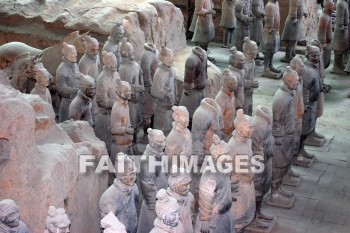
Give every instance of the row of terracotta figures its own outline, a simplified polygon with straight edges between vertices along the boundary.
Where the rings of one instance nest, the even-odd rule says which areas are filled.
[[[285,43],[286,47],[286,52],[281,61],[289,63],[296,54],[295,50],[296,42],[302,38],[302,20],[309,15],[305,11],[305,0],[289,0],[289,10],[281,38],[279,33],[280,23],[280,13],[278,0],[269,0],[264,8],[264,0],[223,0],[222,6],[220,26],[223,31],[223,47],[228,47],[232,44],[241,52],[243,48],[243,38],[248,37],[261,46],[264,57],[264,67],[263,77],[274,78],[279,78],[282,71],[273,67],[272,62],[273,57],[280,47],[280,41]],[[332,14],[335,8],[334,0],[326,0],[322,3],[324,8],[319,18],[318,31],[318,39],[321,43],[325,54],[324,59],[325,69],[329,66],[331,59],[331,51],[334,50],[334,65],[331,72],[337,74],[345,74],[350,72],[350,58],[347,67],[345,67],[347,55],[350,51],[349,11],[350,7],[350,1],[346,0],[341,0],[337,1],[336,7],[334,35],[332,32]],[[194,32],[192,41],[206,50],[210,41],[214,39],[215,35],[215,30],[212,17],[217,13],[213,9],[213,4],[212,0],[195,0],[195,10],[189,30]],[[258,54],[256,59],[261,59]]]

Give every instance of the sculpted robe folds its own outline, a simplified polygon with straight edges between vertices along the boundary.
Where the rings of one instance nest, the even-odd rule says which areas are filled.
[[[272,133],[275,140],[281,140],[281,145],[274,144],[274,161],[273,165],[279,168],[283,168],[288,166],[292,159],[292,151],[294,139],[295,129],[295,120],[294,97],[294,91],[288,89],[288,87],[284,84],[282,84],[281,88],[277,90],[274,96],[272,105],[273,117]]]
[[[252,0],[252,13],[254,17],[253,22],[250,33],[250,39],[254,41],[258,44],[261,42],[262,38],[263,29],[263,25],[264,15],[263,17],[264,11],[264,4],[263,0]]]
[[[77,64],[75,63],[70,62],[64,58],[62,62],[57,69],[56,74],[57,91],[60,97],[61,96],[62,97],[60,106],[59,115],[59,122],[62,122],[68,119],[69,113],[69,108],[70,104],[76,95],[77,93],[77,89],[79,86],[79,79],[78,81],[79,70]]]
[[[348,4],[346,1],[342,0],[337,0],[336,11],[335,26],[334,33],[332,43],[333,50],[338,51],[344,51],[348,49],[348,40],[349,34],[348,30],[349,20],[349,9]]]
[[[52,104],[52,101],[50,91],[45,87],[41,87],[36,83],[34,88],[32,90],[30,94],[34,94],[38,95],[46,102],[50,104]]]
[[[249,17],[251,13],[249,10],[250,8],[246,6],[245,7],[244,0],[238,0],[236,4],[235,5],[235,15],[237,20],[236,27],[233,37],[233,45],[236,46],[236,47],[238,51],[242,51],[245,36],[246,37],[250,37],[249,28],[250,23],[249,18]]]
[[[231,29],[236,27],[236,22],[235,11],[234,7],[236,0],[224,0],[222,3],[222,10],[221,14],[220,27],[227,28]]]
[[[244,103],[244,99],[245,95],[244,90],[244,81],[245,73],[244,69],[240,70],[230,65],[229,66],[229,70],[236,76],[237,80],[237,85],[238,83],[237,89],[235,92],[235,101],[236,109],[243,109]]]
[[[279,49],[280,45],[280,37],[279,33],[280,21],[279,4],[277,1],[276,3],[268,2],[265,8],[265,15],[264,17],[265,21],[265,25],[263,31],[262,45],[262,49],[263,53],[268,53],[272,54],[276,53]]]
[[[108,39],[104,45],[102,51],[112,52],[116,57],[118,62],[118,67],[120,66],[122,59],[122,58],[120,54],[119,42],[115,43],[115,42],[111,36],[109,36]]]
[[[331,54],[332,30],[332,19],[331,15],[326,12],[324,9],[319,19],[318,34],[318,39],[321,43],[323,48],[323,54],[325,69],[329,66],[331,58]]]
[[[224,126],[222,130],[224,139],[227,142],[231,137],[231,135],[234,129],[234,121],[236,114],[235,102],[235,98],[234,93],[231,93],[225,90],[221,89],[218,93],[215,99],[215,100],[218,104],[220,107],[223,114],[223,120]]]
[[[290,0],[289,3],[289,11],[285,24],[281,40],[288,40],[297,41],[301,39],[301,33],[302,21],[304,13],[304,1],[306,0]],[[294,20],[298,20],[297,23],[293,23]]]
[[[96,82],[99,76],[100,59],[99,56],[93,57],[86,53],[85,53],[80,60],[78,64],[79,71],[84,74],[93,77],[95,81]]]
[[[246,57],[245,61],[244,72],[244,100],[243,107],[244,113],[250,116],[252,116],[253,101],[253,95],[254,87],[255,71],[255,61],[254,59],[250,59]]]
[[[213,21],[212,16],[212,14],[207,14],[206,15],[207,11],[211,11],[213,8],[213,4],[211,0],[196,0],[195,3],[195,13],[197,17],[196,23],[195,25],[194,34],[192,40],[192,42],[194,42],[202,44],[208,44],[215,36],[215,30]]]
[[[70,105],[69,110],[69,118],[71,118],[75,120],[81,120],[86,121],[93,127],[94,123],[92,116],[92,102],[91,104],[92,99],[87,97],[81,90],[79,90],[77,95],[73,100]]]
[[[100,199],[99,205],[100,211],[100,219],[103,219],[108,213],[112,212],[125,227],[126,231],[129,233],[136,233],[137,227],[137,208],[138,204],[139,192],[135,183],[134,186],[128,186],[120,182],[119,180],[115,179],[114,184],[109,187],[102,195]]]

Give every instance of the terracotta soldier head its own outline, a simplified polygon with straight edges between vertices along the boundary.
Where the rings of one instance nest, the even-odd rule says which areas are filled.
[[[101,221],[101,226],[104,230],[103,233],[126,233],[126,231],[125,227],[111,211],[109,214],[104,217]]]
[[[48,87],[50,83],[51,79],[52,81],[52,76],[43,66],[35,65],[33,68],[33,70],[35,74],[35,79],[39,86],[46,87]]]
[[[75,63],[77,60],[77,51],[74,45],[66,44],[68,43],[64,42],[62,44],[62,54],[65,59],[71,62]]]
[[[120,98],[124,100],[129,101],[131,98],[131,87],[129,83],[125,81],[121,81],[120,86],[117,93]]]
[[[93,57],[97,56],[99,53],[99,42],[95,38],[88,36],[84,38],[84,42],[83,42],[85,50],[86,53]]]
[[[110,52],[103,51],[102,53],[102,57],[103,63],[106,67],[112,71],[117,71],[118,67],[118,61],[114,53]]]
[[[236,115],[236,117],[234,121],[235,130],[238,134],[239,135],[244,138],[251,138],[252,135],[254,131],[253,125],[253,121],[252,117],[249,116],[244,114],[242,109],[238,109]]]
[[[148,133],[148,137],[149,145],[157,151],[159,152],[163,152],[166,146],[166,138],[164,135],[163,131],[161,130],[154,129],[148,128],[147,133]]]
[[[156,197],[157,201],[155,206],[157,218],[164,224],[172,228],[177,226],[179,223],[179,207],[175,198],[168,196],[168,195],[165,189],[160,189],[157,193]]]
[[[0,226],[3,225],[10,229],[18,227],[20,223],[20,219],[19,210],[16,204],[13,200],[9,199],[5,199],[0,202]],[[1,226],[0,229],[2,229]]]
[[[302,77],[304,75],[305,71],[305,65],[302,59],[299,55],[297,55],[291,60],[290,65],[290,67],[297,72],[300,77]]]
[[[190,190],[191,179],[189,171],[188,171],[184,168],[183,167],[179,168],[174,164],[170,173],[169,174],[168,180],[169,188],[174,192],[182,196],[187,196]]]
[[[123,37],[121,41],[120,48],[120,53],[123,59],[125,59],[125,58],[130,60],[134,60],[135,58],[134,49],[131,43],[128,42],[126,37]]]
[[[89,75],[85,75],[81,74],[79,77],[79,88],[83,93],[86,96],[90,98],[93,98],[95,95],[96,91],[96,87],[94,79],[90,76]]]
[[[159,57],[159,61],[165,65],[170,67],[173,66],[174,56],[173,51],[165,46],[166,45],[162,45],[159,54],[158,59]]]
[[[175,124],[181,128],[184,129],[188,127],[189,121],[189,113],[186,107],[182,106],[172,106],[173,114],[172,116]]]
[[[335,10],[335,2],[334,4],[333,0],[324,0],[323,5],[325,11],[330,14]]]
[[[110,35],[113,40],[115,43],[119,43],[122,39],[123,38],[125,33],[124,31],[124,27],[121,22],[119,22],[115,24],[111,29]]]
[[[116,172],[116,177],[119,181],[125,185],[130,187],[134,186],[136,179],[136,175],[137,169],[135,165],[135,162],[127,155],[123,153],[118,153],[117,155],[116,162],[114,167]]]
[[[287,66],[282,78],[285,85],[286,84],[290,90],[297,90],[299,83],[299,79],[298,73],[289,66]]]
[[[314,64],[318,64],[320,61],[321,53],[320,49],[316,46],[312,45],[308,45],[306,48],[306,54],[305,54],[307,59]]]
[[[238,83],[237,78],[229,69],[224,69],[223,74],[223,76],[224,78],[222,87],[227,90],[227,91],[232,92],[237,90]]]
[[[231,48],[230,51],[231,54],[229,58],[229,64],[234,67],[238,69],[244,69],[245,61],[245,57],[243,53],[237,50],[235,46]]]
[[[213,143],[210,147],[210,153],[213,158],[215,161],[218,160],[219,157],[224,155],[228,156],[229,159],[230,157],[230,149],[228,145],[225,141],[221,140],[218,135],[214,134],[213,137]]]
[[[46,228],[48,233],[68,233],[70,232],[69,227],[71,223],[66,214],[65,210],[62,208],[57,208],[57,210],[54,206],[50,206],[48,211],[48,215],[46,219]]]
[[[249,37],[245,37],[244,40],[243,48],[243,52],[246,56],[247,58],[251,60],[255,59],[255,58],[258,53],[258,47],[256,42],[252,40],[251,41]]]

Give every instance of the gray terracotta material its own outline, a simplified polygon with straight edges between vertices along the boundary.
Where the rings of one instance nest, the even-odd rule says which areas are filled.
[[[81,75],[79,79],[80,84],[79,86],[79,90],[77,95],[72,101],[69,107],[69,119],[87,121],[90,125],[92,128],[94,125],[94,123],[92,111],[92,99],[94,98],[96,90],[95,80],[90,76],[88,75]]]
[[[117,90],[120,83],[120,79],[119,75],[117,71],[118,64],[117,59],[113,53],[104,51],[102,53],[102,58],[104,65],[102,72],[100,74],[96,83],[96,101],[97,105],[95,110],[96,112],[94,116],[95,118],[95,128],[94,126],[96,136],[101,140],[105,142],[108,152],[110,153],[112,142],[112,135],[110,130],[111,116],[111,111],[117,97]]]
[[[138,188],[135,182],[136,180],[136,167],[134,161],[126,155],[120,152],[117,156],[116,165],[114,166],[116,173],[116,177],[113,183],[102,195],[99,202],[100,216],[100,220],[104,219],[111,211],[125,227],[127,233],[136,233],[137,229],[137,208],[138,204],[139,194]],[[119,170],[120,167],[124,170]]]
[[[232,171],[231,180],[232,189],[236,201],[232,205],[230,210],[234,217],[234,221],[235,229],[239,231],[248,226],[252,221],[254,219],[256,207],[255,199],[254,178],[254,174],[250,168],[251,166],[251,159],[253,155],[252,150],[252,141],[251,137],[254,130],[253,127],[253,121],[251,117],[244,114],[242,109],[238,109],[234,123],[235,129],[232,134],[232,138],[229,140],[228,144],[233,165],[235,167],[236,156],[241,155],[247,155],[247,166],[240,166],[241,169],[248,169],[247,172],[240,173],[236,170]]]
[[[295,122],[295,90],[297,90],[299,83],[299,78],[298,73],[288,66],[283,75],[283,83],[279,89],[276,92],[273,99],[272,110],[273,116],[272,133],[274,138],[273,153],[273,158],[272,162],[273,166],[272,177],[272,196],[269,201],[273,202],[280,203],[280,190],[283,176],[286,175],[293,158],[293,154],[292,152],[296,127]]]
[[[215,36],[215,30],[213,20],[213,15],[215,15],[214,5],[213,4],[212,0],[196,0],[195,3],[195,13],[197,17],[193,36],[192,41],[196,43],[196,45],[202,45],[207,46]]]
[[[143,74],[144,85],[145,89],[141,107],[141,112],[143,120],[144,139],[148,138],[147,137],[147,130],[151,125],[151,120],[154,115],[155,105],[155,98],[151,95],[151,90],[153,83],[153,79],[155,72],[158,67],[159,61],[158,57],[159,53],[155,45],[151,43],[144,43],[144,49],[141,55],[141,60],[140,64]]]
[[[92,76],[96,83],[100,73],[100,67],[99,46],[99,42],[94,38],[89,36],[84,38],[84,42],[83,42],[85,50],[85,52],[78,64],[79,71],[84,74],[87,75]]]
[[[182,96],[179,105],[185,106],[189,112],[190,119],[192,120],[193,114],[200,104],[201,100],[205,97],[205,93],[204,93],[206,85],[207,77],[207,54],[205,50],[198,46],[193,48],[191,53],[188,57],[185,64],[185,70],[183,88]]]
[[[228,69],[223,70],[223,78],[224,76],[223,84],[220,90],[215,98],[215,100],[220,107],[223,115],[223,126],[222,133],[223,137],[226,142],[231,138],[233,130],[234,130],[234,120],[236,115],[235,98],[234,94],[237,88],[237,79],[235,75]]]
[[[214,99],[208,98],[204,98],[201,102],[200,106],[198,107],[193,116],[192,128],[191,132],[192,138],[192,154],[197,156],[197,164],[194,165],[200,170],[203,163],[204,157],[209,154],[209,150],[212,143],[214,133],[215,134],[222,138],[221,132],[223,125],[223,118],[220,106],[216,102]],[[199,186],[201,174],[192,172],[191,176],[192,180],[191,188],[191,192],[194,196],[196,201],[196,207],[198,202]]]
[[[52,82],[52,75],[46,70],[42,64],[43,63],[39,63],[35,65],[34,65],[33,69],[34,71],[36,83],[35,82],[35,87],[31,90],[30,94],[36,94],[40,96],[43,100],[51,105],[52,105],[52,100],[50,92],[47,87],[49,86],[50,82]]]
[[[189,159],[192,154],[192,139],[190,130],[187,128],[189,123],[189,114],[185,106],[173,106],[172,109],[173,112],[172,117],[173,121],[172,125],[172,129],[167,137],[166,141],[166,145],[165,152],[168,157],[170,167],[172,163],[179,164],[180,159],[185,159],[185,161],[189,161]],[[176,157],[176,159],[173,158]]]
[[[102,51],[111,52],[116,56],[118,63],[118,69],[120,65],[122,60],[122,58],[120,52],[120,43],[122,39],[124,36],[124,27],[121,22],[117,22],[114,26],[112,26],[110,31],[110,35],[104,45],[102,49]]]
[[[231,232],[235,233],[234,218],[230,209],[232,205],[232,198],[230,177],[232,173],[223,173],[216,169],[214,172],[209,169],[205,169],[200,180],[199,191],[199,213],[196,221],[195,232],[209,232],[214,233]],[[213,143],[210,147],[210,151],[211,157],[216,165],[221,159],[221,163],[230,162],[230,147],[216,135],[213,135]],[[226,160],[224,156],[227,156]],[[221,164],[219,165],[223,166],[225,165]]]
[[[143,76],[141,68],[135,60],[134,48],[127,40],[124,36],[120,44],[120,51],[122,59],[119,67],[119,71],[120,79],[129,83],[131,87],[131,99],[129,102],[130,119],[132,127],[136,130],[137,128],[141,126],[142,122],[141,109],[141,101],[143,97],[144,85],[143,80]]]
[[[156,205],[156,211],[157,217],[154,221],[154,226],[152,230],[148,233],[168,233],[172,232],[177,233],[184,233],[185,231],[184,227],[182,225],[181,221],[179,221],[179,217],[180,213],[179,210],[179,206],[176,199],[172,197],[167,194],[166,190],[162,189],[158,191],[156,196],[157,200]]]
[[[154,129],[148,128],[148,140],[149,144],[147,145],[143,155],[141,158],[140,167],[140,181],[143,198],[142,204],[139,217],[138,228],[137,233],[148,233],[152,230],[154,222],[156,218],[156,200],[157,192],[161,189],[166,189],[168,186],[168,182],[164,172],[163,173],[164,167],[162,166],[155,166],[153,161],[160,162],[163,156],[165,156],[164,149],[166,145],[165,140],[166,139],[162,131]]]
[[[77,55],[77,51],[73,45],[69,45],[63,41],[62,48],[62,53],[63,55],[61,64],[58,67],[56,73],[56,82],[58,95],[62,98],[61,101],[59,111],[59,117],[58,122],[62,122],[68,119],[69,113],[69,106],[72,101],[77,94],[79,87],[79,79],[80,73],[78,67],[76,63]]]
[[[289,10],[287,18],[284,27],[281,39],[283,41],[285,41],[286,45],[286,54],[284,58],[283,57],[283,61],[290,61],[295,55],[295,46],[297,41],[301,39],[302,35],[302,21],[303,17],[307,17],[307,13],[305,11],[305,1],[303,0],[290,0],[289,3]]]
[[[332,43],[332,47],[334,51],[335,55],[334,60],[334,65],[332,71],[334,73],[344,74],[343,56],[346,54],[348,47],[349,42],[348,41],[349,34],[348,30],[349,22],[349,13],[348,0],[338,0],[336,6],[336,10],[335,25]]]
[[[70,225],[71,223],[66,213],[65,209],[61,208],[57,208],[53,206],[50,206],[49,208],[47,217],[45,222],[46,228],[45,233],[54,233],[58,232],[69,233],[70,231]]]
[[[223,37],[223,42],[224,46],[228,46],[231,44],[234,31],[235,27],[236,29],[236,25],[235,6],[236,0],[223,0],[222,3],[221,13],[220,26],[224,32]]]
[[[236,110],[239,109],[243,109],[244,103],[244,96],[245,98],[244,89],[244,84],[245,72],[244,68],[245,64],[245,57],[243,53],[244,52],[237,51],[236,47],[232,47],[230,50],[231,54],[229,58],[229,70],[236,76],[238,84],[237,89],[235,92],[235,102]]]
[[[259,83],[255,79],[255,59],[258,53],[258,46],[256,42],[251,40],[247,37],[245,39],[244,37],[243,52],[245,56],[244,74],[245,72],[244,83],[244,95],[245,95],[244,99],[243,110],[246,115],[252,116],[253,102],[253,96],[254,88],[258,88],[259,87]]]
[[[324,65],[326,69],[330,64],[332,47],[331,49],[332,37],[332,23],[333,25],[332,18],[332,13],[335,9],[335,5],[333,1],[331,0],[325,0],[323,4],[324,7],[320,16],[318,24],[318,40],[322,43],[323,53]]]
[[[189,172],[183,168],[179,168],[175,165],[171,168],[174,170],[170,172],[168,179],[169,187],[167,188],[167,192],[169,196],[177,200],[177,203],[179,206],[180,221],[183,226],[186,233],[193,233],[193,226],[192,224],[194,216],[195,209],[194,205],[195,203],[193,195],[190,191],[191,178]]]
[[[259,45],[261,43],[262,39],[263,29],[264,13],[264,1],[262,0],[252,0],[252,13],[254,17],[253,19],[253,23],[250,32],[250,39],[254,41]]]
[[[250,33],[249,28],[253,21],[252,13],[250,8],[247,3],[246,5],[246,0],[238,0],[235,4],[235,16],[237,20],[236,27],[235,31],[233,35],[233,46],[235,46],[236,47],[238,51],[242,51],[245,36],[246,37],[250,37]]]
[[[264,54],[264,71],[262,75],[264,77],[272,78],[276,78],[276,70],[274,69],[272,64],[273,56],[279,49],[280,45],[280,37],[279,33],[280,21],[280,15],[279,4],[277,0],[270,0],[265,7],[265,11],[264,20],[265,22],[263,31],[262,44],[262,51]]]
[[[156,104],[153,128],[162,130],[167,137],[172,127],[172,112],[171,108],[178,102],[177,95],[177,82],[176,75],[175,71],[173,67],[174,55],[171,49],[162,46],[159,56],[160,63],[154,75],[153,86],[152,84],[151,93],[156,99]]]
[[[7,233],[31,233],[31,232],[28,228],[25,223],[20,220],[20,215],[19,210],[16,204],[13,200],[9,199],[5,199],[1,201],[0,202],[0,232]]]
[[[110,213],[106,215],[102,220],[101,218],[101,226],[104,230],[103,229],[103,233],[127,233],[125,227],[118,219],[114,214],[112,211]]]
[[[111,151],[112,161],[114,161],[115,155],[120,152],[126,153],[131,155],[133,154],[132,145],[134,130],[131,123],[129,111],[129,107],[128,103],[131,98],[131,89],[130,84],[124,81],[121,81],[115,103],[112,108],[111,117],[111,132],[113,140],[111,147]]]

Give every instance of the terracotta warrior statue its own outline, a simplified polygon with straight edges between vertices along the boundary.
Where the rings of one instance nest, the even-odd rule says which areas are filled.
[[[116,172],[116,177],[113,183],[102,195],[99,202],[100,217],[101,223],[106,216],[112,212],[125,227],[127,233],[136,233],[137,229],[137,208],[138,204],[139,194],[138,188],[135,182],[136,180],[136,168],[135,163],[127,154],[119,153],[116,159],[116,163],[114,167]],[[101,226],[103,229],[103,224]]]
[[[296,54],[295,51],[295,46],[298,40],[300,40],[302,35],[301,33],[302,27],[302,21],[303,17],[307,17],[309,15],[304,11],[305,5],[305,1],[303,0],[289,0],[289,12],[287,18],[285,22],[284,28],[281,39],[283,41],[285,41],[286,45],[286,52],[285,57],[283,57],[281,61],[289,63]]]
[[[139,217],[138,228],[137,233],[149,233],[152,229],[154,220],[156,219],[156,197],[158,190],[162,189],[166,189],[168,187],[168,183],[167,179],[165,175],[165,165],[162,161],[165,156],[164,150],[166,147],[165,136],[161,130],[154,129],[148,128],[148,144],[142,157],[141,156],[140,169],[140,182],[143,199]]]
[[[113,139],[113,143],[111,147],[111,151],[112,161],[114,161],[114,157],[118,152],[122,152],[128,154],[133,155],[132,140],[133,140],[134,130],[131,124],[129,112],[129,107],[128,102],[131,98],[131,88],[129,83],[122,80],[118,89],[116,100],[112,108],[111,117],[111,132]]]
[[[245,4],[246,0],[238,0],[235,4],[235,14],[237,21],[237,26],[234,33],[233,38],[233,46],[235,46],[236,47],[238,51],[242,51],[243,47],[244,39],[246,37],[250,37],[250,35],[249,28],[253,21],[253,17],[251,16],[252,12],[250,11],[249,7]]]
[[[222,2],[222,7],[221,14],[220,27],[222,28],[223,32],[223,43],[222,47],[224,48],[228,48],[232,41],[232,37],[235,29],[236,27],[235,5],[236,0],[225,0],[223,1]]]
[[[200,106],[198,107],[193,116],[193,121],[191,133],[192,137],[192,154],[197,156],[197,160],[194,166],[197,166],[198,170],[200,170],[204,161],[205,155],[209,155],[209,150],[212,143],[214,133],[221,138],[222,136],[221,131],[223,127],[223,118],[221,110],[219,106],[214,99],[208,98],[204,98],[201,102]],[[194,195],[197,205],[198,201],[198,195],[200,178],[201,174],[193,171],[191,174],[192,181],[191,188],[191,193]]]
[[[293,148],[295,129],[295,107],[294,96],[299,84],[299,78],[298,73],[289,66],[288,65],[283,75],[283,83],[274,95],[272,107],[273,114],[272,129],[272,133],[274,138],[272,167],[272,183],[271,196],[268,202],[280,207],[288,208],[292,203],[291,195],[284,195],[284,190],[281,190],[282,179],[287,173],[293,158],[292,148]]]
[[[78,64],[79,71],[84,74],[87,75],[92,76],[95,81],[96,82],[99,76],[100,70],[99,71],[100,66],[99,47],[99,42],[94,38],[89,36],[84,38],[84,42],[83,43],[85,50],[85,52]]]
[[[223,137],[226,142],[231,138],[233,130],[234,130],[234,120],[236,115],[235,98],[234,94],[237,89],[238,84],[237,83],[237,79],[235,75],[228,69],[223,70],[223,76],[224,78],[222,86],[220,90],[216,96],[215,100],[220,107],[223,115],[223,125],[222,133]]]
[[[180,217],[179,207],[176,199],[168,195],[165,189],[160,189],[157,193],[156,197],[157,201],[155,205],[156,211],[157,216],[153,223],[154,227],[149,233],[172,233],[170,232],[184,233],[185,231],[180,220],[179,215]]]
[[[197,17],[195,24],[194,34],[192,38],[192,42],[194,42],[196,46],[199,46],[206,51],[207,51],[209,43],[214,39],[215,35],[215,30],[213,21],[213,17],[216,13],[214,9],[214,5],[212,1],[213,0],[195,0],[195,13]],[[208,60],[213,61],[216,59],[212,57],[208,57]]]
[[[206,85],[207,75],[207,54],[205,50],[198,46],[197,46],[192,49],[191,54],[187,58],[185,65],[185,69],[183,90],[182,97],[179,105],[185,106],[189,112],[190,124],[190,130],[192,125],[192,120],[193,114],[200,104],[201,101],[205,96],[204,90]]]
[[[264,17],[265,23],[263,31],[262,49],[264,56],[264,70],[262,74],[262,77],[277,79],[279,78],[279,73],[282,71],[274,68],[272,63],[274,54],[279,50],[280,42],[279,28],[280,24],[280,12],[279,7],[278,0],[269,0],[265,8],[265,15]]]
[[[141,107],[141,112],[143,120],[143,132],[144,130],[143,142],[147,142],[148,135],[147,134],[147,130],[151,125],[154,114],[155,106],[155,98],[151,95],[151,90],[153,83],[153,79],[155,72],[158,67],[159,61],[158,57],[159,53],[155,45],[151,43],[144,43],[144,49],[141,55],[141,60],[140,64],[143,74],[144,85],[145,89]]]
[[[118,88],[120,85],[121,80],[117,71],[118,65],[117,59],[115,55],[111,52],[102,51],[102,60],[104,65],[102,70],[96,83],[96,100],[97,104],[95,118],[95,133],[97,137],[101,140],[105,142],[107,149],[110,154],[111,151],[112,139],[112,135],[110,130],[111,116],[111,111],[113,106],[116,101]]]
[[[336,6],[336,11],[335,26],[333,38],[332,42],[332,46],[334,51],[334,61],[333,68],[330,73],[341,74],[346,74],[346,72],[344,72],[344,65],[343,56],[345,56],[347,52],[349,42],[348,41],[349,34],[348,30],[349,22],[349,8],[348,1],[350,0],[338,0]]]
[[[90,125],[92,128],[94,125],[94,123],[92,111],[92,104],[91,102],[95,95],[96,87],[94,79],[91,76],[87,75],[81,75],[79,79],[80,84],[79,85],[79,90],[77,96],[74,98],[69,107],[69,119],[87,121]]]
[[[237,51],[236,47],[232,47],[230,50],[231,54],[229,58],[229,70],[236,76],[238,85],[236,90],[235,93],[235,102],[236,110],[239,109],[243,109],[244,103],[244,98],[245,96],[244,91],[244,87],[245,69],[244,71],[245,63],[245,56],[243,52]]]
[[[77,59],[77,52],[74,46],[63,42],[62,45],[62,56],[63,54],[62,60],[63,60],[57,69],[56,74],[56,82],[58,95],[62,97],[60,105],[59,114],[59,123],[64,121],[68,119],[69,113],[69,106],[72,101],[77,94],[79,87],[79,79],[80,73],[78,67],[76,63]]]
[[[124,27],[121,22],[117,22],[111,29],[110,35],[104,45],[102,49],[102,51],[111,52],[116,56],[118,63],[118,68],[121,63],[122,57],[121,59],[120,50],[120,43],[122,39],[124,36]]]
[[[103,229],[103,233],[127,233],[127,232],[124,225],[122,224],[114,214],[112,211],[109,214],[104,217],[101,221],[101,226],[104,230]]]
[[[256,43],[248,38],[249,37],[245,37],[244,40],[243,48],[243,52],[245,56],[245,60],[244,71],[245,75],[244,80],[244,97],[243,110],[246,115],[252,116],[253,100],[253,94],[254,88],[258,88],[260,86],[259,85],[258,81],[255,81],[255,59],[258,53],[258,47]]]
[[[168,196],[175,198],[179,206],[180,217],[180,221],[183,226],[186,233],[193,233],[193,224],[192,226],[193,219],[193,215],[195,210],[194,207],[194,202],[195,204],[194,198],[190,190],[191,179],[189,171],[183,168],[184,167],[179,168],[174,164],[168,178],[169,187],[167,189]]]
[[[143,98],[144,85],[143,80],[143,76],[141,68],[135,60],[134,48],[127,40],[124,36],[120,44],[120,52],[122,59],[121,63],[119,67],[119,71],[120,79],[129,83],[131,87],[131,98],[129,102],[130,120],[132,126],[134,130],[133,139],[133,148],[135,153],[139,152],[136,147],[136,141],[137,135],[139,128],[142,124],[141,106],[141,102]]]
[[[299,154],[297,158],[294,162],[294,164],[304,166],[310,166],[315,156],[305,151],[304,144],[306,138],[314,132],[316,123],[317,113],[317,101],[320,95],[321,90],[320,86],[320,81],[319,64],[321,57],[321,53],[320,49],[316,46],[308,45],[306,51],[305,72],[303,76],[303,98],[305,111],[304,111],[302,119],[302,130],[300,139],[299,150]]]
[[[264,13],[264,1],[262,0],[252,0],[252,13],[254,17],[253,19],[253,23],[250,32],[250,38],[251,40],[256,42],[258,47],[259,47],[260,44],[262,40],[263,29]],[[262,59],[261,58],[258,53],[256,58],[258,59]]]
[[[46,72],[42,72],[40,67],[38,66],[34,66],[35,78],[36,82],[35,86],[30,93],[31,94],[36,94],[40,96],[44,101],[52,105],[52,100],[50,92],[47,87],[49,86],[50,82],[50,76],[51,78],[53,77]]]
[[[252,148],[253,156],[259,155],[263,157],[263,161],[264,167],[263,171],[259,173],[255,173],[254,178],[255,194],[256,204],[255,221],[252,223],[257,223],[256,219],[263,220],[268,222],[273,220],[275,217],[262,211],[262,202],[264,197],[269,191],[271,186],[272,172],[273,143],[272,128],[272,114],[271,110],[267,107],[262,105],[258,105],[253,120],[254,131],[252,135]]]
[[[318,40],[321,42],[323,50],[324,66],[325,70],[330,64],[331,59],[331,55],[332,31],[332,14],[335,9],[335,5],[333,1],[334,0],[324,0],[323,4],[323,8],[321,16],[319,17],[318,30]]]
[[[179,164],[180,159],[184,159],[188,162],[192,152],[192,142],[191,133],[189,129],[187,128],[189,123],[189,114],[185,106],[172,106],[173,114],[172,116],[173,120],[173,127],[166,139],[166,147],[165,152],[168,157],[170,168],[172,164]]]
[[[69,233],[70,231],[70,225],[71,223],[67,215],[65,210],[62,208],[57,208],[53,206],[50,206],[48,211],[48,215],[46,219],[46,228],[45,233],[58,233],[56,232]]]
[[[247,166],[240,166],[241,168],[247,169],[247,172],[240,172],[235,169],[231,176],[231,189],[236,200],[232,205],[230,210],[234,217],[234,225],[236,232],[244,232],[244,228],[248,226],[253,221],[255,214],[255,204],[254,174],[251,169],[252,147],[252,142],[251,137],[254,130],[253,127],[253,121],[251,117],[244,114],[242,109],[238,109],[234,123],[235,129],[232,134],[232,138],[229,140],[228,144],[233,165],[235,167],[236,156],[243,155],[248,157],[244,159],[247,161]],[[257,222],[258,227],[266,228],[267,226],[261,220]]]
[[[234,222],[234,218],[230,209],[231,208],[233,199],[231,191],[231,184],[230,180],[231,172],[224,172],[218,169],[219,166],[224,167],[226,163],[231,163],[230,150],[229,146],[216,135],[213,135],[213,143],[210,147],[210,154],[215,166],[215,171],[206,168],[203,172],[200,182],[199,189],[199,213],[196,221],[195,232],[200,232],[221,233],[226,232],[235,233]]]
[[[9,199],[5,199],[1,201],[0,202],[0,232],[7,233],[31,233],[31,232],[27,227],[25,223],[20,220],[20,217],[19,210],[16,204],[13,200]]]
[[[167,137],[172,127],[172,112],[172,108],[177,102],[177,84],[176,75],[175,71],[173,67],[174,55],[171,49],[167,48],[163,44],[159,55],[159,59],[160,63],[154,75],[153,86],[152,84],[151,93],[156,99],[156,104],[153,128],[162,130]]]

